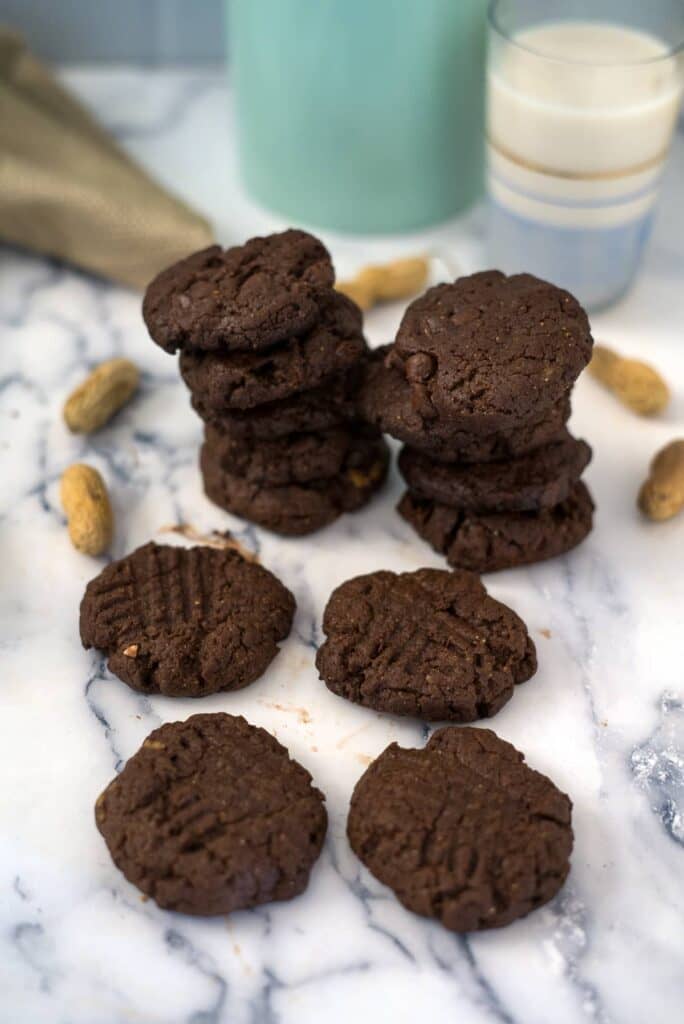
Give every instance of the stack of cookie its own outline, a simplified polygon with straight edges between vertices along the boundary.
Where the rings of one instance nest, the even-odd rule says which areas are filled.
[[[588,535],[592,527],[593,501],[580,477],[591,457],[590,447],[567,432],[571,388],[590,357],[593,343],[586,314],[571,294],[525,273],[509,277],[491,270],[432,288],[408,307],[393,345],[377,351],[368,364],[360,393],[361,409],[367,421],[406,443],[398,463],[409,488],[399,504],[399,512],[452,566],[485,572],[543,560],[571,549]]]
[[[148,287],[142,311],[153,340],[168,352],[180,351],[180,371],[191,393],[193,406],[206,424],[200,463],[206,494],[220,507],[284,535],[305,535],[362,506],[381,485],[387,472],[388,450],[378,430],[356,421],[354,396],[361,362],[367,355],[360,310],[350,299],[334,291],[334,271],[328,252],[318,240],[303,231],[290,230],[226,250],[214,245],[166,269]]]

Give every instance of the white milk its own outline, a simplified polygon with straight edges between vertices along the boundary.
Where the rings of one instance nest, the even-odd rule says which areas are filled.
[[[563,226],[610,226],[639,218],[654,204],[656,180],[664,161],[678,111],[681,90],[678,63],[661,40],[642,32],[610,24],[568,21],[548,24],[517,33],[513,42],[498,40],[489,59],[488,127],[492,192],[497,200],[518,214]],[[569,207],[545,208],[555,200],[568,201]],[[591,209],[582,209],[582,201],[593,204]]]
[[[676,119],[682,87],[680,61],[659,38],[623,26],[589,21],[560,21],[526,29],[510,40],[492,31],[488,67],[488,176],[490,201],[489,262],[508,272],[527,270],[572,290],[585,305],[595,308],[611,302],[626,290],[637,272],[651,224],[659,180]]]

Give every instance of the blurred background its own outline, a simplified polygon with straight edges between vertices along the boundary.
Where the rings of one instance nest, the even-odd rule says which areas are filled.
[[[216,64],[222,61],[226,52],[224,25],[224,0],[57,0],[0,0],[0,20],[25,35],[36,53],[47,60],[58,62],[137,62],[153,65],[178,64]]]
[[[530,271],[568,288],[589,308],[598,309],[618,301],[636,279],[651,232],[673,136],[677,163],[682,163],[681,119],[676,133],[684,74],[684,0],[459,0],[60,0],[0,0],[0,78],[14,91],[0,100],[0,237],[138,287],[164,264],[215,236],[224,243],[287,223],[369,241],[392,237],[442,253],[448,273],[495,265],[506,272]],[[177,126],[192,104],[186,134],[150,155],[138,128],[122,125],[123,109],[106,91],[122,86],[115,69],[127,69],[141,117],[177,92],[164,123]],[[102,129],[122,146],[115,159]],[[77,103],[95,116],[88,128]]]

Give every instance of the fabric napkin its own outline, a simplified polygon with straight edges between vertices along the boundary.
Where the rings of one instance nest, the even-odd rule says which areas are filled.
[[[54,256],[121,283],[142,289],[160,269],[182,256],[209,244],[213,239],[210,223],[183,202],[168,193],[132,160],[26,48],[20,37],[0,27],[0,240]]]

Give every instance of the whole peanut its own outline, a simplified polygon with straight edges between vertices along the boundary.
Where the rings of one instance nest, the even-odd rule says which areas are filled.
[[[352,279],[336,283],[336,289],[351,298],[362,310],[368,310],[378,302],[410,297],[420,291],[426,282],[429,270],[429,261],[424,257],[411,257],[397,260],[386,264],[370,265],[364,268]]]
[[[64,471],[61,480],[61,502],[67,518],[70,539],[76,549],[88,555],[97,556],[107,550],[111,543],[113,534],[113,515],[107,490],[99,471],[85,464],[73,464]]]
[[[640,489],[638,497],[638,506],[645,515],[654,520],[666,520],[677,514],[684,506],[684,440],[679,439],[672,442],[659,451],[651,462],[649,476]]]
[[[66,424],[72,432],[89,433],[96,431],[106,424],[111,418],[131,397],[137,388],[139,381],[139,372],[134,363],[127,359],[117,358],[100,364],[71,394],[65,404],[63,412]]]
[[[650,416],[659,413],[667,406],[670,396],[669,388],[660,374],[651,365],[638,360],[625,358],[605,346],[595,344],[589,368],[590,373],[613,393],[623,403],[639,415]]]

